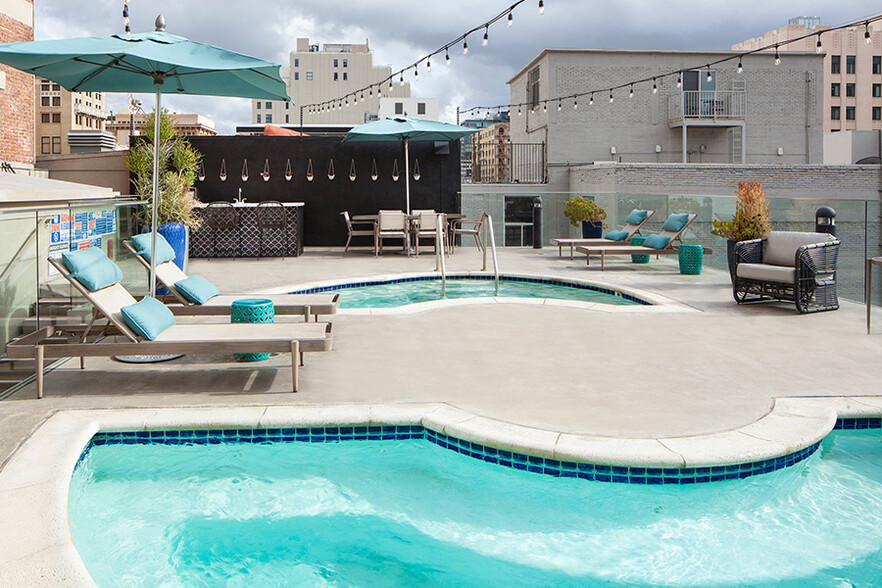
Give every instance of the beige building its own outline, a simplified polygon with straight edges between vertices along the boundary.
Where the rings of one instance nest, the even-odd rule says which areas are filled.
[[[213,120],[198,114],[191,114],[169,113],[174,121],[177,134],[183,136],[214,136],[218,134]],[[140,113],[132,114],[129,110],[118,114],[114,114],[108,124],[108,129],[116,138],[117,143],[121,145],[128,145],[132,126],[134,124],[136,134],[142,134],[145,119],[147,115]]]
[[[104,94],[99,92],[69,92],[57,84],[36,76],[35,81],[35,154],[39,156],[67,154],[88,151],[99,151],[113,149],[116,144],[112,135],[106,132],[105,127],[109,114],[105,108]]]
[[[374,66],[373,55],[368,42],[359,45],[345,44],[325,44],[320,48],[318,44],[311,44],[308,38],[299,38],[296,42],[296,51],[290,53],[289,68],[282,68],[282,77],[286,80],[288,93],[294,103],[259,100],[252,101],[252,124],[300,125],[300,106],[319,103],[340,98],[351,92],[374,85],[370,91],[358,95],[358,101],[349,100],[349,105],[317,112],[303,109],[303,124],[345,124],[358,125],[370,120],[379,113],[381,97],[410,98],[410,83],[406,80],[403,85],[397,80],[378,85],[392,74],[391,66]]]
[[[485,182],[498,183],[511,181],[509,161],[510,145],[510,122],[496,122],[491,125],[483,128],[474,135],[472,148],[473,168],[472,181],[477,182]]]
[[[882,129],[882,24],[875,22],[866,27],[861,26],[827,32],[821,36],[821,50],[824,54],[823,83],[823,128],[825,132]],[[749,39],[732,46],[734,51],[747,51],[782,42],[811,33],[826,31],[830,26],[819,24],[818,17],[797,17],[790,20],[789,24],[757,38]],[[817,50],[818,36],[813,36],[806,39],[778,47],[779,55],[794,51],[803,52]],[[774,48],[769,50],[769,59],[773,60]],[[870,43],[866,42],[866,32],[870,33]]]

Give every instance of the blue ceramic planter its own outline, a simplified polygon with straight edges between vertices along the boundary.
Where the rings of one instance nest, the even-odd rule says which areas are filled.
[[[582,238],[588,239],[602,238],[603,222],[597,222],[581,221]]]
[[[169,243],[175,251],[175,257],[174,262],[182,271],[186,271],[187,250],[188,246],[188,232],[186,226],[180,223],[161,223],[158,228],[158,233],[162,235]]]

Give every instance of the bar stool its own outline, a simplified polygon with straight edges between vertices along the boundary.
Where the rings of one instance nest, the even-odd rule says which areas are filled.
[[[208,204],[205,208],[205,216],[209,226],[212,230],[213,238],[212,257],[230,257],[237,256],[241,253],[240,216],[230,202],[216,201]],[[223,237],[221,244],[232,245],[228,248],[218,248],[218,242]],[[218,252],[228,253],[223,256]]]
[[[260,239],[260,243],[258,253],[258,257],[264,256],[265,251],[270,251],[270,257],[273,251],[280,251],[279,256],[285,257],[287,250],[287,217],[285,208],[279,201],[265,201],[258,203],[256,210],[256,218]],[[281,246],[275,247],[266,247],[266,232],[270,231],[271,243],[278,242],[278,231],[282,231],[282,239]],[[276,231],[275,236],[271,231]]]

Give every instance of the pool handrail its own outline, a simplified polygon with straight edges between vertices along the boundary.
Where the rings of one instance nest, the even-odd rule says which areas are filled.
[[[492,257],[494,278],[495,292],[498,296],[499,288],[499,274],[497,253],[491,215],[485,212],[485,222],[482,227],[484,232],[483,239],[484,246],[483,249],[483,266],[482,271],[487,271],[487,237],[489,232],[489,241]]]
[[[442,285],[441,294],[442,298],[446,298],[446,270],[445,251],[446,243],[445,236],[447,231],[441,228],[447,226],[442,217],[443,215],[439,214],[438,222],[436,222],[436,265],[435,272],[440,270]]]

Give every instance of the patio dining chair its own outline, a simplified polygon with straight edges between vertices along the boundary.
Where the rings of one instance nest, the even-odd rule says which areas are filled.
[[[377,232],[378,254],[382,254],[383,250],[383,239],[402,239],[403,243],[403,249],[406,253],[409,249],[409,241],[408,218],[404,212],[393,210],[380,210],[378,218]]]
[[[440,225],[442,232],[442,242],[446,228],[446,219],[444,213],[438,213],[432,209],[427,210],[414,210],[413,213],[416,217],[416,222],[414,234],[416,254],[419,255],[419,243],[420,239],[432,239],[436,252],[438,245],[443,246],[443,243],[439,244],[437,241],[437,230]]]
[[[204,213],[207,223],[212,230],[212,257],[228,257],[237,255],[241,252],[240,215],[230,202],[223,201],[209,202],[204,209]]]
[[[348,250],[351,241],[354,236],[369,236],[373,237],[374,245],[374,251],[376,256],[378,244],[376,222],[374,221],[353,221],[348,211],[342,211],[341,214],[345,221],[348,234],[343,254],[344,256]],[[369,226],[371,228],[358,228],[356,227],[365,227]]]
[[[475,220],[462,219],[453,221],[452,237],[449,244],[449,249],[452,254],[455,250],[455,237],[458,235],[470,235],[474,237],[479,250],[483,251],[485,246],[481,233],[487,216],[487,212],[481,212]]]

